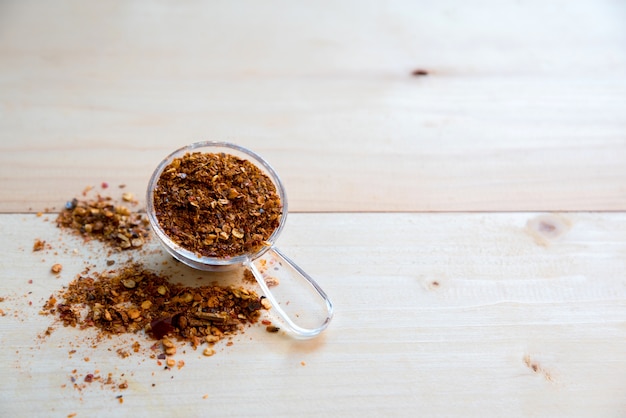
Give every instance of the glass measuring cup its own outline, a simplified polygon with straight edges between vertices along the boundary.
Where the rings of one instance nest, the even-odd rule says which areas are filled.
[[[255,153],[243,147],[225,142],[206,141],[191,144],[174,151],[159,164],[153,173],[148,184],[146,204],[148,218],[152,229],[166,250],[174,257],[190,267],[205,271],[218,271],[244,266],[250,269],[262,290],[289,331],[297,337],[308,338],[316,336],[328,326],[333,315],[333,305],[327,295],[311,277],[285,255],[274,245],[285,224],[287,215],[287,201],[284,188],[276,172],[265,160]],[[253,164],[273,182],[282,205],[282,211],[278,226],[267,240],[265,245],[254,252],[227,257],[215,257],[201,256],[175,243],[162,228],[158,220],[154,204],[154,193],[158,187],[158,181],[164,169],[175,159],[194,152],[218,154],[222,153],[229,154],[248,161]],[[273,277],[278,278],[280,284],[271,291],[263,274],[269,271]]]

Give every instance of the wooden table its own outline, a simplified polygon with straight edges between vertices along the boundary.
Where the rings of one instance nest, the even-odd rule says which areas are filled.
[[[617,1],[317,2],[305,5],[289,2],[13,1],[0,2],[0,298],[0,397],[0,416],[485,416],[626,417],[626,4]],[[86,244],[56,228],[54,219],[65,203],[91,185],[94,193],[135,192],[142,208],[149,175],[165,155],[190,142],[215,139],[234,142],[260,153],[277,169],[288,191],[290,215],[278,245],[318,281],[334,301],[336,314],[329,328],[316,339],[301,341],[254,325],[208,358],[190,348],[176,355],[186,366],[166,371],[142,352],[120,359],[114,347],[138,341],[143,347],[152,343],[141,334],[86,344],[93,332],[54,325],[54,317],[38,315],[45,301],[87,267],[106,269],[106,259],[126,260],[128,252],[105,257],[98,241]],[[76,390],[71,382],[95,371],[129,383],[126,390],[112,390],[95,383]],[[169,259],[154,240],[135,260],[157,270]],[[196,272],[170,264],[171,275],[191,278]],[[34,239],[45,239],[51,248],[33,253]],[[53,262],[65,266],[58,277],[49,272]]]

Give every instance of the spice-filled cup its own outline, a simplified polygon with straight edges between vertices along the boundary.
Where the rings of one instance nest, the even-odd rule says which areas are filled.
[[[206,271],[219,271],[243,266],[248,267],[287,329],[296,337],[307,338],[316,336],[328,326],[333,315],[333,305],[324,291],[311,277],[277,248],[275,243],[286,222],[288,207],[284,188],[274,169],[259,155],[243,147],[225,142],[206,141],[192,144],[174,151],[161,162],[152,174],[147,191],[147,215],[153,231],[168,252],[178,260],[193,268]]]

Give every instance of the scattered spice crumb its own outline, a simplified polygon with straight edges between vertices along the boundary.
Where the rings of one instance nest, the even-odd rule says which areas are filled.
[[[44,332],[43,336],[41,337],[46,337],[51,335],[54,330],[55,329],[51,326],[49,326]]]
[[[130,356],[130,353],[126,350],[122,348],[120,348],[116,350],[116,352],[120,358],[126,358]]]
[[[261,299],[261,304],[264,308],[268,310],[271,309],[271,302],[266,297],[262,296]]]
[[[306,362],[305,361],[301,361],[301,363],[299,363],[303,366],[306,366]]]
[[[206,395],[202,395],[204,396],[201,398],[206,399],[210,396],[208,394],[204,394]]]
[[[271,287],[278,286],[280,282],[278,278],[274,276],[267,276],[266,278],[265,276],[265,281],[268,287]]]
[[[165,337],[162,341],[163,348],[166,355],[172,355],[176,354],[176,347],[173,342],[166,338]],[[169,364],[169,360],[168,358],[168,362]]]
[[[59,274],[62,270],[63,266],[61,264],[57,263],[51,266],[51,272],[55,274]]]
[[[46,240],[36,239],[35,240],[33,247],[33,252],[42,251],[46,246]]]
[[[266,331],[270,333],[277,333],[280,329],[280,328],[273,325],[269,325],[266,327]]]

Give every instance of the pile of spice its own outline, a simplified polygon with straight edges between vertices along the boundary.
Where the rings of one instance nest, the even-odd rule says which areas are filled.
[[[279,225],[282,214],[282,204],[272,180],[250,161],[226,153],[210,153],[192,152],[173,160],[162,172],[155,187],[153,200],[156,217],[160,226],[173,242],[200,256],[226,258],[255,252],[262,248]]]
[[[98,195],[93,200],[79,200],[75,198],[67,202],[64,209],[59,214],[56,221],[58,227],[72,229],[88,239],[96,239],[104,242],[117,250],[136,249],[142,247],[149,235],[148,221],[144,214],[134,212],[126,205],[114,202],[111,197]],[[131,193],[125,193],[122,198],[126,202],[135,203]]]
[[[175,347],[169,338],[188,341],[195,347],[205,342],[212,344],[226,336],[242,331],[244,325],[257,322],[260,316],[260,310],[271,308],[268,300],[243,287],[226,287],[215,285],[191,287],[171,283],[167,278],[146,270],[140,264],[129,264],[119,269],[101,273],[84,272],[69,284],[68,288],[59,294],[60,303],[53,294],[44,307],[44,312],[57,315],[66,326],[77,326],[81,328],[95,327],[108,334],[135,333],[144,329],[150,337],[162,341],[166,354],[174,354]]]

